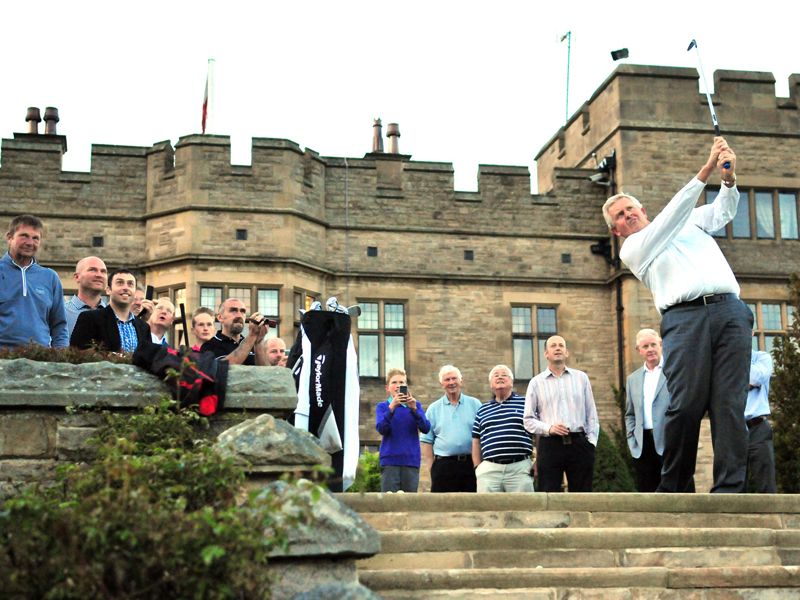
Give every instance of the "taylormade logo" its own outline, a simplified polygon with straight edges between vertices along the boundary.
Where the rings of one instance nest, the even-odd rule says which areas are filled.
[[[318,355],[315,360],[315,386],[314,386],[316,397],[316,402],[318,407],[321,408],[323,405],[322,394],[321,373],[322,367],[325,361],[325,355]]]

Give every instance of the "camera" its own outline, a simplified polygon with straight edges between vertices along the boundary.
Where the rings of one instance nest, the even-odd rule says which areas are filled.
[[[265,323],[270,327],[268,328],[276,329],[278,325],[277,321],[263,317],[259,319],[255,319],[249,318],[247,319],[247,323],[251,323],[257,325],[261,325]]]

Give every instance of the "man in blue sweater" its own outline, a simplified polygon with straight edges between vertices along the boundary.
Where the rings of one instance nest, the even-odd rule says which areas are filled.
[[[419,484],[419,470],[421,459],[419,433],[427,433],[431,428],[423,408],[409,392],[406,385],[406,373],[403,369],[395,368],[388,371],[386,378],[386,390],[390,396],[376,407],[376,428],[382,437],[379,455],[381,470],[381,492],[416,492]]]
[[[21,215],[12,219],[7,233],[8,251],[0,261],[0,348],[12,348],[32,343],[55,348],[63,348],[68,346],[67,324],[62,285],[58,276],[53,270],[43,267],[36,262],[35,257],[42,241],[44,225],[40,219],[31,215]]]

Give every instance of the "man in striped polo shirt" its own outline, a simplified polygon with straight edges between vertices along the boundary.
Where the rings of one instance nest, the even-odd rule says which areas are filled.
[[[596,445],[599,434],[599,422],[590,383],[586,373],[566,366],[566,361],[569,356],[565,340],[559,336],[552,336],[546,341],[545,352],[548,367],[530,381],[526,395],[524,416],[523,420],[526,431],[538,436],[537,457],[538,483],[539,492],[562,492],[562,480],[566,472],[569,492],[591,492]]]
[[[481,406],[477,413],[472,431],[472,458],[475,469],[478,492],[534,492],[531,473],[532,436],[524,429],[523,422],[525,399],[513,391],[513,374],[510,368],[502,364],[494,367],[489,374],[490,386],[494,395],[493,399]]]

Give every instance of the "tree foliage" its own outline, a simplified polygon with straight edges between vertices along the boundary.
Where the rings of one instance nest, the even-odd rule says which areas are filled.
[[[794,320],[789,325],[787,335],[775,339],[773,349],[774,373],[770,385],[770,401],[774,426],[774,443],[776,467],[776,476],[779,492],[796,493],[800,492],[800,420],[800,321],[797,317],[800,306],[800,277],[795,274],[791,276],[789,287],[791,303],[794,309]]]
[[[631,492],[635,491],[634,479],[620,451],[617,446],[601,427],[599,434],[595,457],[593,488],[593,492]],[[627,450],[627,443],[624,449]]]
[[[205,420],[191,412],[177,411],[167,402],[134,416],[109,414],[94,442],[96,459],[89,465],[70,465],[59,470],[55,486],[32,488],[5,502],[0,511],[0,588],[6,598],[86,599],[90,598],[269,598],[270,576],[265,568],[270,552],[287,544],[287,531],[309,521],[312,501],[321,493],[318,487],[306,482],[274,486],[248,495],[243,492],[244,474],[229,458],[222,457],[206,441],[198,441],[198,427],[205,427]]]

